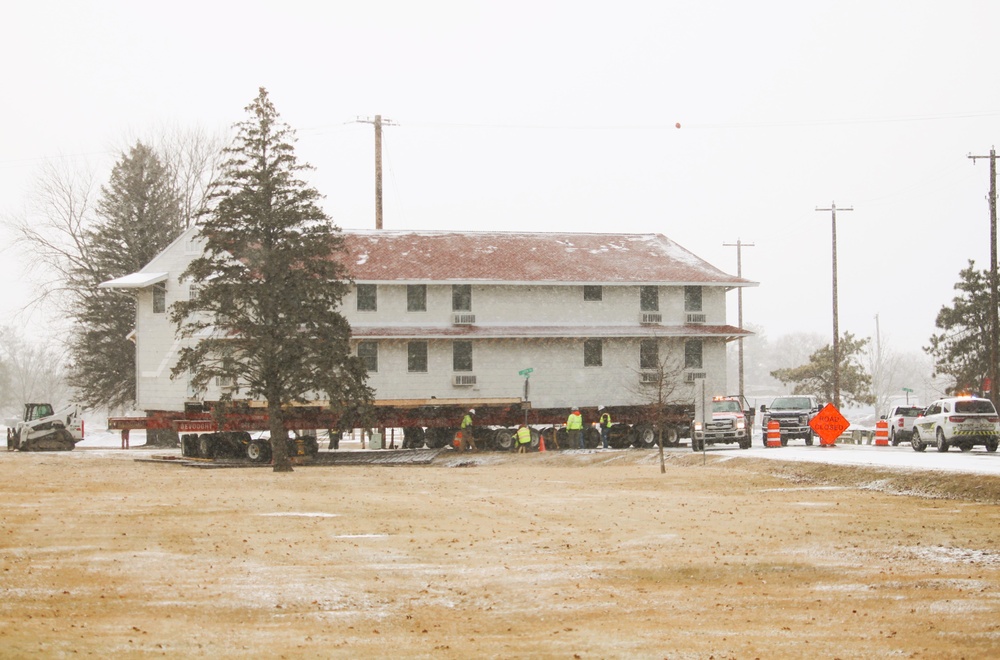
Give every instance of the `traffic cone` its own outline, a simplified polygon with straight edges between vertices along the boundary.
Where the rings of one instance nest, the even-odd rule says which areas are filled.
[[[541,452],[545,452],[546,450],[544,440],[544,433],[539,432],[539,447],[538,451]]]

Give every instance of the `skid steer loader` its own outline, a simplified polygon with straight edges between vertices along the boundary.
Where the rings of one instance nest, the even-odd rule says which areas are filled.
[[[58,411],[54,411],[50,403],[26,403],[23,419],[7,432],[7,451],[17,450],[22,451],[68,451],[73,449],[75,445],[83,439],[84,431],[80,405],[72,404]]]

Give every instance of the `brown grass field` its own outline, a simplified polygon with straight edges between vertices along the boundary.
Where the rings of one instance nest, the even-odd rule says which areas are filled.
[[[1000,478],[870,470],[742,458],[735,450],[708,456],[669,451],[662,475],[656,452],[633,450],[526,454],[443,454],[426,466],[299,466],[290,474],[267,469],[201,469],[137,460],[164,453],[142,449],[41,454],[0,453],[0,657],[110,657],[721,658],[986,658],[1000,657]]]

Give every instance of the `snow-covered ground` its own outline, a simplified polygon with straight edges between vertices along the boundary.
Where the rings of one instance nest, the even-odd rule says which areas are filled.
[[[817,444],[806,447],[802,441],[793,441],[789,446],[777,448],[764,448],[756,438],[754,446],[748,450],[731,449],[726,446],[708,448],[712,452],[729,452],[734,457],[738,456],[793,461],[804,461],[839,465],[945,471],[977,474],[1000,475],[1000,453],[988,453],[980,446],[969,452],[962,452],[954,447],[946,453],[939,453],[932,447],[921,453],[914,451],[907,443],[896,447],[888,446],[838,444],[828,448]]]

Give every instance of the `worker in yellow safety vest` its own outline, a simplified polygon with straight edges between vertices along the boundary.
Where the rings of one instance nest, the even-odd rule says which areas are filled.
[[[610,414],[603,406],[600,406],[598,410],[603,411],[599,419],[599,424],[602,441],[602,445],[604,449],[609,448],[609,441],[610,427],[612,426],[612,422]]]
[[[525,453],[531,441],[531,432],[530,428],[523,424],[521,424],[518,429],[515,436],[518,445],[517,450],[518,453]]]
[[[473,418],[475,414],[475,409],[470,409],[464,417],[461,423],[461,433],[462,437],[461,450],[468,450],[477,451],[477,447],[475,443],[473,433],[474,429]]]
[[[567,420],[566,426],[568,435],[568,439],[570,447],[577,446],[581,449],[585,448],[583,430],[583,419],[578,408],[574,407]]]

